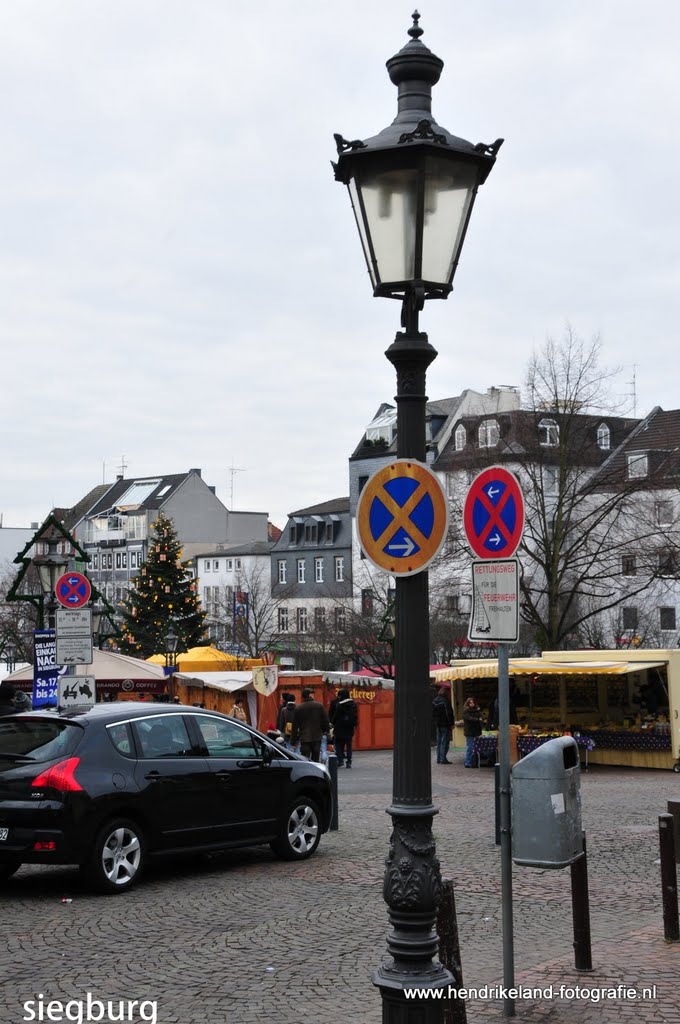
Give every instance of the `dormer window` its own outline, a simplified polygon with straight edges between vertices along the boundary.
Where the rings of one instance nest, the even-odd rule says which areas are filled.
[[[556,447],[559,442],[559,427],[556,421],[551,419],[543,419],[538,423],[539,443],[543,446]]]
[[[478,436],[480,448],[491,448],[497,446],[499,438],[499,428],[496,420],[484,420],[479,427]]]
[[[642,479],[648,477],[648,457],[646,453],[635,453],[627,456],[627,479]]]
[[[611,437],[609,428],[605,423],[601,423],[598,428],[597,433],[597,445],[602,450],[609,450]]]
[[[466,444],[466,430],[463,424],[461,422],[456,428],[454,436],[455,440],[455,451],[462,451]]]

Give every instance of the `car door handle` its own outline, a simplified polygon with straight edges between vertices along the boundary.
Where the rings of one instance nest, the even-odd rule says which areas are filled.
[[[151,771],[145,775],[145,779],[146,779],[152,782],[173,782],[175,781],[172,777],[166,776],[159,772],[154,770],[155,771]]]
[[[227,784],[232,782],[233,778],[232,773],[225,770],[221,770],[216,773],[216,776],[221,783]]]

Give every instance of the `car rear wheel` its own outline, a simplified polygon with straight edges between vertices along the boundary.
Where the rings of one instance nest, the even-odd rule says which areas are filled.
[[[18,870],[21,865],[21,861],[8,860],[0,863],[0,884],[14,875]]]
[[[291,803],[283,822],[279,836],[271,845],[274,852],[285,860],[300,860],[311,856],[317,849],[321,835],[320,813],[314,801],[302,795]]]
[[[89,859],[83,868],[86,880],[95,890],[109,894],[118,894],[128,890],[138,880],[144,864],[145,856],[145,843],[140,829],[135,823],[124,819],[116,819],[107,823],[98,833]]]

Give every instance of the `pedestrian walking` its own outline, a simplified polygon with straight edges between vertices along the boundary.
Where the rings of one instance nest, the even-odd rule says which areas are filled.
[[[330,718],[333,729],[334,742],[338,767],[345,765],[347,769],[352,769],[353,743],[353,737],[358,723],[358,709],[347,688],[341,688],[338,693],[337,700],[333,702]]]
[[[465,701],[463,709],[463,726],[466,743],[465,764],[466,769],[476,767],[472,762],[474,754],[475,739],[482,734],[482,712],[475,697],[470,697]]]
[[[322,737],[328,734],[330,725],[327,713],[323,705],[314,699],[312,689],[306,687],[302,692],[302,703],[295,709],[291,741],[294,745],[300,742],[302,756],[319,763]]]
[[[437,764],[450,764],[447,755],[449,749],[454,721],[454,714],[447,688],[440,686],[432,704],[432,709],[436,732],[436,742]]]

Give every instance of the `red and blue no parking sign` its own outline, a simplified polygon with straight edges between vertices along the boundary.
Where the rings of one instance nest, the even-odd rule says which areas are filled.
[[[68,608],[81,608],[89,602],[91,595],[91,586],[89,580],[81,572],[74,571],[63,575],[58,579],[55,589],[55,595],[60,604]]]
[[[465,530],[469,545],[479,559],[509,559],[515,552],[521,540],[524,526],[524,501],[520,485],[514,474],[499,466],[492,466],[478,474],[470,486],[465,500],[463,517]]]

